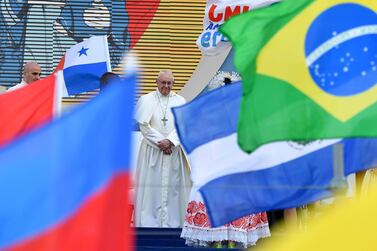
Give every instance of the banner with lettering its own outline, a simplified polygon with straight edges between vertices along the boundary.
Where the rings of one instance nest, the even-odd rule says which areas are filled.
[[[203,24],[203,32],[199,36],[197,40],[197,44],[202,53],[208,55],[216,55],[221,51],[231,46],[226,37],[219,32],[219,27],[227,20],[231,17],[238,14],[251,10],[264,7],[273,4],[271,3],[279,2],[279,0],[207,0],[207,2]]]

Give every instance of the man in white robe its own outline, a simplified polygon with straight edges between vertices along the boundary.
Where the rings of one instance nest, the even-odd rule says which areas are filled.
[[[173,228],[182,227],[189,194],[191,187],[191,183],[189,175],[189,166],[185,155],[181,147],[174,125],[174,119],[170,107],[179,106],[185,103],[184,98],[171,91],[174,82],[174,78],[171,71],[166,70],[160,72],[156,81],[157,85],[157,90],[143,96],[139,100],[137,104],[135,118],[138,123],[143,137],[140,148],[137,164],[136,176],[135,203],[135,218],[134,223],[136,227],[168,227]]]

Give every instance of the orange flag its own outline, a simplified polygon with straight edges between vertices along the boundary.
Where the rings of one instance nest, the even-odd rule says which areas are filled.
[[[55,108],[55,75],[50,75],[50,76],[19,89],[4,93],[0,95],[0,148],[19,136],[43,124],[52,119]]]

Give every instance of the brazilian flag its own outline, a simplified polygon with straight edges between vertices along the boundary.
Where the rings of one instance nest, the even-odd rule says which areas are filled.
[[[296,140],[305,141],[317,139],[352,137],[377,137],[377,2],[377,0],[285,0],[270,7],[249,12],[232,18],[221,27],[221,31],[229,38],[235,51],[235,65],[243,78],[243,92],[238,129],[238,140],[241,148],[247,152],[251,152],[261,145],[269,142],[285,140]]]

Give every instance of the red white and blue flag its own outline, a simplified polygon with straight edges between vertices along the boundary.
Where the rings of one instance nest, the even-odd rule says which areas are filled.
[[[54,73],[47,77],[24,87],[10,92],[3,93],[0,97],[0,147],[11,141],[21,135],[51,120],[55,114],[60,112],[61,100],[62,96],[72,95],[95,89],[99,87],[99,80],[103,73],[111,70],[107,41],[106,36],[94,36],[89,39],[77,44],[69,49],[57,68]]]
[[[96,98],[57,119],[10,143],[0,153],[0,224],[0,250],[52,250],[57,251],[62,250],[131,250],[130,215],[127,198],[130,157],[130,143],[135,77],[130,77],[119,83],[114,83]]]
[[[55,71],[63,70],[64,81],[66,88],[66,93],[63,93],[63,96],[69,95],[73,95],[93,90],[99,88],[100,84],[99,81],[101,76],[106,72],[111,71],[111,67],[108,47],[107,36],[92,36],[92,37],[77,44],[68,49],[65,55],[57,67]]]

